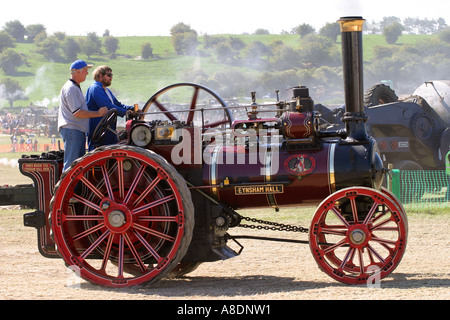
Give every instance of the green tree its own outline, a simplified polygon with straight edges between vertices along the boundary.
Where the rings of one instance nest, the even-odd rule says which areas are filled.
[[[24,42],[24,38],[26,34],[26,29],[23,25],[19,20],[14,20],[5,23],[4,30],[9,34],[18,42]]]
[[[334,41],[329,38],[319,35],[311,34],[302,39],[302,49],[300,52],[301,61],[303,62],[303,66],[307,68],[315,68],[320,67],[326,65],[330,66],[334,66],[340,64],[341,56],[338,49],[334,45]]]
[[[1,97],[7,100],[11,108],[13,105],[14,101],[19,100],[26,100],[28,99],[24,91],[19,82],[10,78],[6,78],[0,81],[0,87]]]
[[[229,41],[229,42],[231,46],[234,50],[238,51],[238,52],[246,47],[246,45],[241,38],[232,36],[230,36]]]
[[[387,17],[383,17],[382,21],[380,23],[380,29],[382,30],[386,27],[392,24],[397,23],[401,23],[401,19],[397,17],[393,16],[389,16]]]
[[[62,41],[65,39],[66,35],[66,33],[61,31],[56,31],[58,32],[54,32],[54,34],[52,36],[56,38],[57,40]]]
[[[6,48],[0,55],[0,68],[3,69],[4,73],[9,75],[13,75],[16,73],[16,69],[25,63],[25,59],[24,56],[18,53],[12,49],[10,48]]]
[[[300,67],[301,59],[300,52],[291,47],[284,45],[278,46],[274,54],[272,62],[272,66],[274,70],[280,71],[284,71]]]
[[[62,51],[65,58],[69,61],[73,61],[77,60],[77,57],[81,50],[80,44],[73,38],[71,37],[66,37],[62,43],[61,46]]]
[[[246,47],[244,60],[245,64],[255,69],[264,70],[268,65],[269,59],[272,55],[272,52],[269,46],[266,45],[260,41],[253,41],[250,45]]]
[[[48,37],[42,41],[36,44],[37,48],[37,52],[45,56],[48,60],[53,61],[59,61],[61,58],[61,41],[59,40],[54,36],[49,36],[51,37]]]
[[[0,34],[0,53],[6,48],[11,48],[15,47],[14,37],[13,39],[7,32],[3,31],[1,31]]]
[[[222,42],[214,46],[214,51],[217,56],[217,59],[221,62],[225,63],[228,61],[226,60],[232,59],[234,55],[233,52],[233,51],[229,43],[225,42]]]
[[[450,44],[450,27],[446,27],[438,33],[438,38],[442,41],[448,44]]]
[[[31,24],[26,27],[27,38],[27,42],[31,42],[32,43],[36,37],[36,36],[42,32],[46,32],[46,29],[44,25],[40,24]]]
[[[147,59],[151,57],[153,57],[153,49],[151,45],[151,43],[147,42],[142,44],[141,52],[141,56],[143,59]]]
[[[300,25],[292,29],[292,33],[300,35],[300,37],[304,37],[309,34],[314,33],[315,31],[314,27],[308,24],[303,23],[303,24]]]
[[[106,50],[106,51],[111,57],[115,57],[116,51],[118,50],[119,46],[119,40],[116,38],[112,36],[108,36],[104,38],[104,46]]]
[[[40,42],[44,41],[47,37],[47,33],[45,32],[41,32],[35,36],[34,41],[33,39],[34,44],[38,46]]]
[[[253,41],[248,47],[247,52],[247,56],[261,57],[265,56],[266,57],[272,56],[272,52],[269,47],[262,42],[260,41]]]
[[[389,25],[386,26],[383,30],[383,35],[385,38],[386,42],[390,44],[394,44],[402,34],[404,28],[403,27],[399,22],[394,22]]]
[[[319,30],[319,34],[323,36],[327,37],[333,40],[333,41],[337,41],[337,38],[340,34],[341,33],[339,24],[336,22],[334,23],[328,23]]]
[[[438,32],[444,30],[447,26],[447,24],[444,18],[441,17],[436,20],[436,26],[437,24],[436,28]]]
[[[94,32],[89,32],[85,38],[82,38],[83,40],[80,44],[82,52],[86,54],[89,58],[94,54],[101,54],[101,45],[102,47],[101,41],[97,34]]]
[[[174,47],[175,51],[178,55],[187,54],[191,54],[195,52],[199,44],[197,32],[190,27],[190,26],[183,23],[179,23],[172,27],[170,31],[172,38],[172,43]]]
[[[204,34],[203,37],[203,45],[205,49],[212,48],[219,43],[227,41],[225,37],[221,36],[213,36],[206,34]]]
[[[239,56],[241,50],[245,48],[246,44],[240,38],[231,36],[227,39],[224,37],[219,37],[217,42],[214,46],[214,51],[216,54],[219,61],[224,63],[232,61],[237,60]]]
[[[270,34],[270,33],[267,29],[259,28],[255,30],[254,35],[266,35]]]
[[[80,40],[80,47],[82,52],[88,56],[88,58],[95,54],[101,54],[101,48],[102,44],[100,39],[95,32],[89,32],[86,37],[78,39]]]
[[[182,22],[179,23],[173,26],[170,30],[170,32],[172,36],[179,33],[194,32],[195,32],[190,26]]]
[[[384,58],[388,58],[392,56],[394,54],[395,50],[395,49],[391,47],[385,46],[375,45],[377,46],[374,46],[372,50],[373,50],[374,58],[375,60],[379,60]]]

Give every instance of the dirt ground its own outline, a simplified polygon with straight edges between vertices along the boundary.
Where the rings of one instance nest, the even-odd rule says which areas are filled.
[[[38,299],[57,300],[182,300],[196,299],[201,300],[334,300],[408,300],[412,299],[425,300],[450,300],[450,214],[432,216],[430,215],[409,217],[409,235],[406,253],[397,269],[388,277],[382,280],[379,288],[369,288],[365,286],[350,286],[338,283],[319,270],[312,256],[308,245],[250,240],[244,239],[240,240],[245,248],[240,256],[228,260],[204,264],[184,278],[162,280],[150,286],[146,285],[122,289],[109,289],[93,285],[83,280],[77,285],[73,284],[73,273],[65,268],[62,260],[44,258],[38,253],[35,229],[23,227],[22,215],[27,210],[14,211],[0,210],[0,300],[33,300]],[[270,231],[255,231],[237,228],[232,234],[252,234],[262,236],[293,236],[290,234],[274,234]],[[294,238],[306,240],[306,234],[300,234]]]

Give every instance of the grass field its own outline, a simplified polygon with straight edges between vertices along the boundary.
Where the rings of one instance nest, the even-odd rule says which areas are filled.
[[[209,49],[205,49],[202,44],[197,48],[204,53],[199,56],[180,56],[175,54],[170,36],[134,37],[119,37],[119,46],[116,59],[110,59],[105,55],[88,57],[81,54],[77,58],[86,60],[96,66],[104,64],[111,66],[115,75],[112,88],[123,103],[132,104],[147,101],[149,97],[159,89],[172,83],[188,81],[194,81],[194,70],[201,70],[210,76],[220,71],[243,72],[255,79],[262,74],[262,71],[250,70],[243,67],[226,65],[218,62],[213,51]],[[38,105],[46,105],[50,107],[57,107],[60,89],[69,76],[68,68],[71,62],[50,62],[42,55],[35,52],[35,45],[30,43],[18,43],[13,50],[23,53],[26,57],[28,65],[24,65],[18,68],[16,73],[12,78],[20,83],[29,99],[16,101],[13,106],[27,106],[31,103]],[[255,41],[259,41],[267,45],[279,40],[295,49],[302,49],[302,41],[298,35],[284,34],[282,35],[233,35],[248,44]],[[364,35],[364,58],[367,63],[373,59],[372,48],[377,45],[388,46],[382,35]],[[154,53],[159,59],[140,60],[141,47],[144,42],[150,42]],[[425,37],[434,37],[419,35],[402,35],[394,46],[417,42]],[[82,85],[84,91],[93,81],[90,75]],[[0,99],[0,106],[4,107],[9,105],[6,101]],[[0,81],[9,76],[0,71]],[[335,46],[341,48],[339,38]],[[199,41],[203,41],[202,37],[198,37]],[[225,38],[231,35],[222,35]]]

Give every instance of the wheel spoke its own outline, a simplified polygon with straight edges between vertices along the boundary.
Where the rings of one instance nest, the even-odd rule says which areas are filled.
[[[390,218],[387,219],[371,227],[371,231],[381,230],[390,231],[396,231],[397,229],[398,228],[388,227],[382,227],[385,225],[391,222],[393,220]]]
[[[374,202],[365,219],[363,223],[365,225],[369,224],[368,223],[372,218],[372,217],[376,210],[378,206],[379,205],[375,202]]]
[[[102,199],[104,197],[103,193],[98,190],[90,181],[85,178],[87,177],[82,176],[80,180],[95,194],[98,198]]]
[[[178,217],[176,216],[140,216],[138,219],[138,221],[145,222],[178,222]]]
[[[111,183],[109,177],[109,175],[105,166],[106,165],[102,165],[101,168],[103,179],[108,195],[109,198],[113,200],[114,200],[114,195],[112,189]]]
[[[136,229],[152,235],[168,241],[173,242],[175,241],[175,238],[166,234],[160,232],[146,227],[135,223],[133,227]]]
[[[363,256],[363,252],[361,248],[358,248],[358,254],[360,269],[360,274],[363,274],[364,272],[364,267]]]
[[[369,250],[371,252],[377,257],[380,262],[385,263],[384,259],[382,257],[373,247],[368,244],[367,247]]]
[[[198,96],[199,92],[199,87],[194,87],[194,93],[191,101],[190,108],[191,111],[189,112],[188,117],[186,121],[187,124],[189,125],[193,120],[197,103]]]
[[[124,235],[126,242],[136,261],[139,266],[139,267],[143,274],[144,273],[148,270],[147,269],[144,263],[138,253],[135,247],[131,241],[127,233],[124,234]]]
[[[126,205],[130,199],[136,188],[136,187],[140,180],[144,172],[147,167],[146,165],[142,164],[139,170],[134,179],[132,184],[129,189],[127,195],[124,200],[123,203]]]
[[[73,236],[73,242],[77,241],[85,237],[86,236],[98,231],[99,230],[101,229],[105,226],[104,223],[99,223],[101,224],[95,225],[95,226],[80,233],[75,236]]]
[[[97,240],[93,242],[89,248],[81,255],[81,258],[85,259],[92,251],[100,245],[103,241],[110,233],[110,231],[108,230],[102,234]]]
[[[346,236],[346,230],[339,230],[337,229],[342,229],[346,227],[344,226],[338,226],[334,227],[330,226],[325,227],[321,228],[321,232],[325,234],[330,234],[337,235]]]
[[[384,239],[379,238],[374,235],[372,235],[372,241],[378,242],[379,243],[383,245],[384,244],[386,248],[390,248],[386,245],[390,245],[395,246],[397,242],[397,241],[392,240]]]
[[[117,171],[118,179],[119,195],[120,199],[124,200],[124,187],[125,189],[124,180],[124,179],[123,160],[121,158],[117,160]]]
[[[133,216],[134,215],[150,209],[168,202],[176,198],[175,197],[174,195],[170,195],[168,196],[167,196],[157,200],[150,203],[137,208],[133,210],[132,211]]]
[[[75,199],[87,206],[96,211],[100,213],[102,213],[102,212],[101,208],[97,205],[86,199],[78,195],[74,194],[73,197]]]
[[[350,203],[351,203],[351,207],[353,219],[354,224],[358,224],[359,223],[358,218],[358,211],[356,206],[356,202],[355,198],[357,197],[349,197]]]
[[[344,239],[326,249],[324,251],[326,254],[331,252],[337,249],[338,248],[343,246],[346,245],[346,240]]]
[[[156,251],[146,240],[143,236],[136,231],[134,230],[132,230],[134,234],[141,242],[144,246],[156,260],[159,264],[159,260],[160,262],[162,258],[161,257]]]
[[[208,128],[212,128],[225,124],[229,123],[230,122],[226,119],[222,120],[219,120],[214,122],[210,122],[204,125],[206,126],[203,127]]]
[[[114,234],[110,233],[109,236],[107,246],[106,246],[103,258],[102,264],[100,270],[101,270],[105,271],[107,263],[109,259],[110,254],[113,241],[114,237]]]
[[[176,117],[170,112],[160,103],[156,100],[154,100],[153,103],[162,111],[163,111],[166,116],[172,121],[178,120],[177,117]]]
[[[347,252],[340,266],[341,271],[345,266],[348,261],[351,261],[351,257],[352,258],[355,251],[355,248],[351,248],[351,246],[347,251]]]
[[[118,262],[118,278],[123,278],[124,259],[124,237],[121,233],[121,235],[119,235],[119,245]]]
[[[333,211],[333,212],[342,223],[347,227],[349,227],[349,223],[346,220],[342,215],[340,211],[335,207],[333,206],[331,210]]]
[[[104,217],[100,215],[66,215],[65,220],[68,221],[104,221]]]
[[[161,179],[158,175],[147,187],[135,201],[133,204],[134,208],[135,207],[150,193],[161,180]]]

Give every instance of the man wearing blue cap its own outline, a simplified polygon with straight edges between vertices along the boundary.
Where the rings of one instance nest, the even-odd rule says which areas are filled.
[[[107,113],[108,109],[104,106],[97,111],[89,111],[79,83],[85,81],[88,74],[88,69],[93,67],[82,60],[78,60],[73,62],[70,68],[71,77],[64,85],[61,90],[60,97],[60,102],[58,118],[58,129],[60,134],[63,138],[64,146],[64,164],[63,171],[67,170],[73,161],[86,153],[86,135],[89,129],[89,118],[102,117]]]

